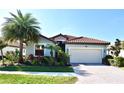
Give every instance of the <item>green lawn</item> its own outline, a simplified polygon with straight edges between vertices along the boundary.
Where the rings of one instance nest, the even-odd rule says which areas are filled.
[[[0,67],[0,71],[25,71],[38,72],[73,72],[73,70],[71,66],[64,66],[60,67],[52,66],[54,67],[46,66],[7,66],[5,67]]]
[[[39,75],[41,76],[31,75],[16,75],[18,74],[14,75],[15,74],[11,75],[13,74],[0,74],[0,84],[72,84],[76,82],[77,80],[77,78],[75,77],[71,77],[57,76],[43,76]]]

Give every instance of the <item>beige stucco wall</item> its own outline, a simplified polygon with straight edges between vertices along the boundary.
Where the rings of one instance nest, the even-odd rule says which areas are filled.
[[[31,54],[33,54],[35,57],[35,44],[37,44],[47,46],[45,45],[50,44],[54,45],[55,44],[51,41],[43,37],[42,36],[38,43],[34,43],[30,44],[27,46],[26,47],[26,54],[27,56]],[[50,56],[50,50],[48,49],[44,49],[44,56]]]

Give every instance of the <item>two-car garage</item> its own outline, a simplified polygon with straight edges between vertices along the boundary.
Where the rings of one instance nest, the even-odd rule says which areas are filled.
[[[70,60],[71,63],[102,63],[102,50],[100,49],[87,49],[83,48],[85,49],[75,48],[77,49],[74,48],[69,50]]]
[[[110,43],[106,41],[96,39],[85,37],[77,37],[79,38],[72,39],[66,42],[66,50],[70,56],[70,63],[100,63],[101,65],[102,61],[102,58],[106,56],[107,54],[107,48]]]

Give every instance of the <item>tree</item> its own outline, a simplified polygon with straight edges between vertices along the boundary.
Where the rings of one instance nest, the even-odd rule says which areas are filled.
[[[4,66],[4,60],[3,53],[2,49],[6,47],[8,45],[2,41],[4,40],[0,40],[0,47],[1,55],[3,64]]]
[[[37,25],[40,24],[36,21],[38,20],[33,17],[32,16],[30,13],[26,13],[24,16],[19,9],[18,11],[17,9],[17,15],[16,15],[12,13],[9,14],[13,17],[10,18],[6,17],[6,19],[5,17],[6,21],[3,25],[2,29],[2,33],[5,39],[5,41],[11,42],[15,42],[19,41],[19,60],[18,62],[22,63],[23,61],[23,45],[24,43],[29,44],[27,43],[32,42],[37,43],[40,37],[40,35],[39,31],[40,27]]]
[[[112,46],[110,46],[111,53],[116,56],[120,56],[119,55],[121,48],[121,41],[118,39],[116,39],[115,44]]]

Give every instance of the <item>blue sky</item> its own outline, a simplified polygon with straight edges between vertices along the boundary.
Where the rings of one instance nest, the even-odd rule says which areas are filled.
[[[40,27],[42,28],[41,33],[42,34],[49,37],[60,33],[72,35],[81,36],[91,37],[93,38],[114,42],[116,38],[119,38],[120,40],[124,40],[124,10],[102,10],[98,9],[96,10],[74,9],[68,10],[70,9],[59,9],[61,10],[53,9],[54,10],[48,9],[33,9],[24,10],[23,8],[22,12],[25,13],[32,13],[33,16],[37,18],[40,23]],[[16,13],[16,10],[2,10],[1,8],[0,13],[0,23],[1,25],[4,21],[3,17],[10,17],[9,13],[7,12],[11,12]]]

